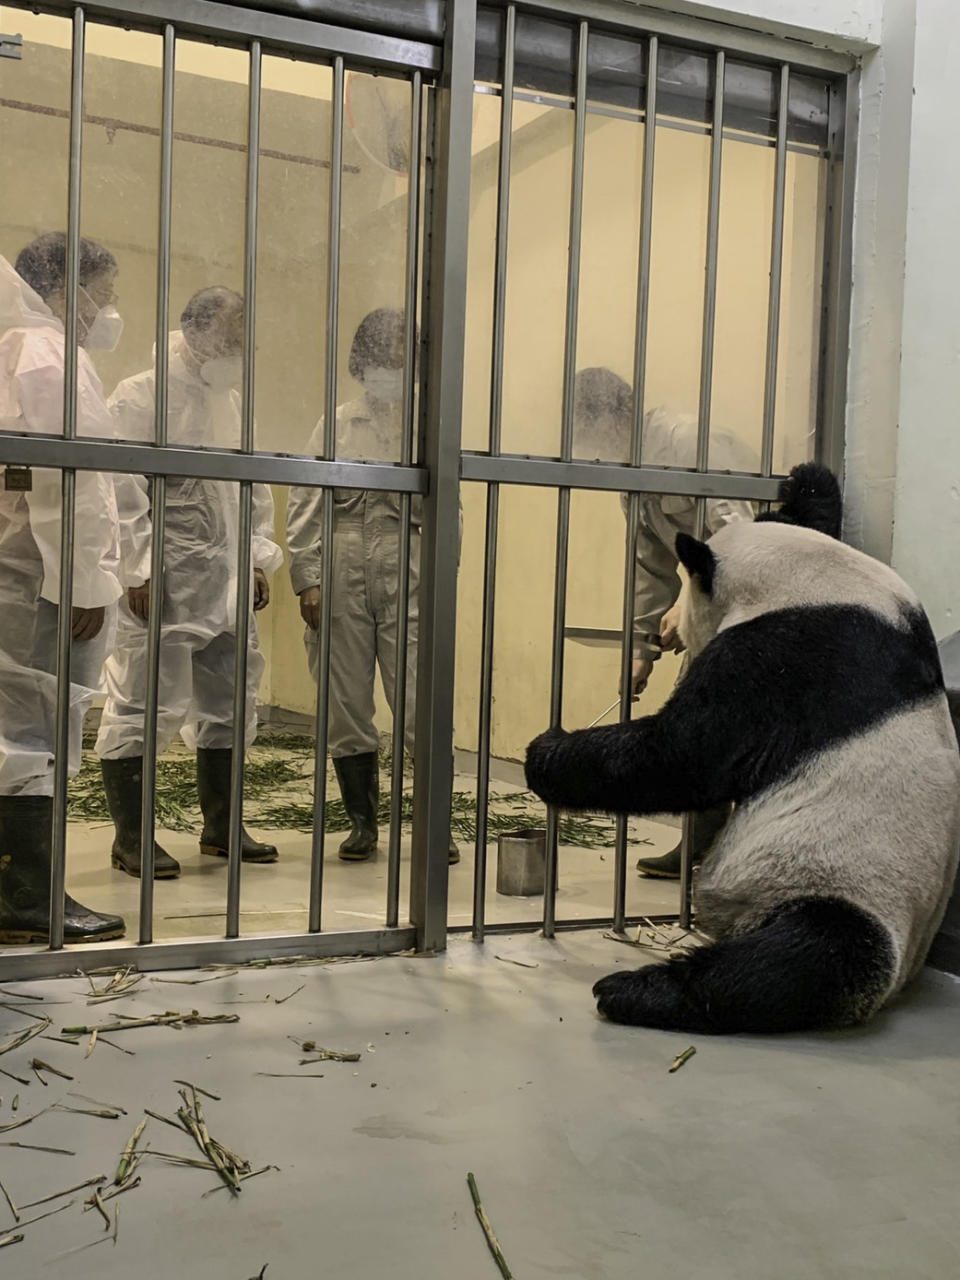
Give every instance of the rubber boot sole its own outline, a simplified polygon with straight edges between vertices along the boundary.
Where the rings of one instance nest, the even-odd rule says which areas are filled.
[[[114,869],[118,869],[133,878],[140,879],[140,872],[129,869],[118,855],[111,855],[111,865]],[[180,869],[174,870],[165,870],[155,871],[154,880],[162,880],[179,878],[180,874]]]
[[[279,852],[264,855],[242,854],[242,863],[265,864],[276,863],[279,859]],[[201,843],[200,850],[202,855],[228,859],[229,851],[220,847]]]
[[[29,945],[49,942],[49,931],[12,930],[0,928],[0,945],[8,945],[12,946]],[[85,935],[81,937],[71,937],[65,936],[64,941],[65,945],[76,945],[86,943],[96,943],[115,940],[124,937],[125,931],[124,926],[93,935]]]

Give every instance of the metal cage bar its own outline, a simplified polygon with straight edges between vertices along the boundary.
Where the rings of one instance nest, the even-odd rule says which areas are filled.
[[[472,935],[475,941],[483,941],[485,929],[488,821],[492,724],[492,700],[497,563],[499,528],[499,484],[494,481],[488,485],[486,495],[484,573],[482,593],[482,626],[479,705],[476,822]],[[490,389],[490,420],[489,451],[492,456],[499,455],[502,435],[503,377],[505,342],[506,288],[512,136],[516,23],[516,6],[512,4],[506,9],[500,123]]]
[[[790,66],[784,63],[780,73],[771,242],[770,272],[761,457],[761,474],[766,477],[772,475],[776,408],[784,234],[787,129],[789,114]]]
[[[62,473],[60,575],[58,610],[56,723],[54,755],[49,921],[49,949],[62,949],[64,940],[67,797],[70,747],[72,616],[76,499],[76,470],[66,469]],[[63,433],[67,440],[77,436],[78,364],[79,320],[78,316],[85,38],[85,16],[82,7],[74,10],[72,28],[70,132],[65,277],[66,307],[64,349]]]
[[[575,101],[574,136],[569,232],[563,382],[563,410],[561,438],[561,462],[569,462],[572,454],[574,403],[578,323],[580,260],[583,196],[589,27],[585,21],[579,24]],[[559,727],[562,717],[564,662],[564,633],[566,605],[571,489],[565,485],[558,490],[557,538],[551,673],[550,727]],[[558,876],[559,812],[553,805],[547,807],[543,933],[548,938],[554,935]]]
[[[238,938],[239,934],[247,707],[247,681],[251,619],[252,481],[246,479],[240,483],[238,531],[238,576],[236,596],[236,635],[234,672],[232,753],[231,757],[226,929],[226,938]],[[248,454],[253,453],[255,428],[256,293],[258,241],[260,122],[262,71],[262,50],[259,41],[252,41],[249,53],[247,168],[245,214],[244,267],[243,390],[241,408],[241,451]]]
[[[647,76],[644,117],[644,149],[642,183],[640,238],[638,260],[637,313],[633,381],[634,396],[630,454],[631,466],[639,468],[642,464],[643,426],[645,405],[646,366],[649,312],[656,129],[659,38],[651,36],[648,43]],[[632,491],[628,499],[624,575],[619,717],[622,724],[631,719],[634,617],[636,586],[636,550],[640,519],[640,494]],[[616,825],[613,918],[613,930],[623,932],[626,920],[627,844],[627,820],[619,814]]]
[[[147,679],[143,726],[141,800],[141,859],[139,943],[152,943],[154,931],[155,806],[160,663],[164,588],[164,552],[166,504],[166,476],[154,477],[151,488],[151,598],[146,659]],[[155,380],[155,444],[162,449],[167,440],[169,349],[169,302],[171,251],[173,129],[176,43],[174,27],[168,23],[163,33],[160,169],[160,198],[158,236]]]
[[[333,491],[327,488],[323,495],[321,518],[321,601],[318,638],[318,671],[316,713],[314,782],[308,927],[311,932],[320,932],[322,919],[323,863],[325,846],[329,696],[329,673],[334,522]],[[337,381],[340,267],[340,231],[342,200],[342,171],[344,92],[344,64],[342,58],[335,58],[333,66],[330,189],[328,228],[328,272],[327,279],[324,426],[323,448],[326,459],[332,459],[336,452]]]
[[[431,489],[425,500],[421,544],[420,616],[415,741],[410,916],[422,948],[443,949],[446,939],[452,777],[453,729],[459,514],[459,478],[470,197],[474,58],[476,38],[476,0],[449,0],[442,73],[428,137],[429,215],[426,221],[424,323],[426,362],[423,457],[431,476]]]
[[[697,443],[697,471],[702,473],[708,469],[712,401],[720,211],[720,196],[722,167],[725,55],[722,50],[717,52],[715,60],[714,93],[711,136],[710,181],[709,189],[700,388]],[[680,865],[680,926],[685,929],[690,928],[693,861],[693,822],[691,814],[683,814]],[[703,539],[706,525],[706,499],[698,496],[696,510],[696,537]]]
[[[400,864],[404,783],[404,753],[407,710],[407,677],[409,617],[411,531],[411,499],[408,493],[400,496],[397,617],[397,635],[392,746],[391,813],[388,853],[386,925],[396,928],[399,920]],[[416,347],[417,331],[416,319],[419,229],[419,197],[422,120],[422,76],[416,71],[411,80],[411,111],[405,276],[404,374],[401,463],[408,466],[412,459]]]

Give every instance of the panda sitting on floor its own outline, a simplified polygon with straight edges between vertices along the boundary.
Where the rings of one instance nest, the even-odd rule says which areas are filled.
[[[834,476],[816,464],[804,464],[783,484],[778,514],[721,528],[707,544],[680,533],[676,550],[689,578],[682,591],[680,633],[692,659],[688,674],[659,713],[623,724],[572,732],[552,728],[529,744],[526,763],[527,783],[545,801],[565,808],[640,815],[700,811],[733,801],[733,815],[704,861],[695,885],[696,926],[713,941],[678,959],[608,975],[593,987],[601,1014],[620,1023],[703,1033],[766,1032],[843,1027],[865,1022],[920,970],[952,889],[960,847],[960,760],[933,634],[920,602],[892,569],[838,541],[841,496]]]

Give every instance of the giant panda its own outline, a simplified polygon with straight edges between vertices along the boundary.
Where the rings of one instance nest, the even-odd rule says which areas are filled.
[[[661,712],[622,724],[572,732],[552,728],[529,744],[526,761],[527,784],[545,801],[565,808],[640,815],[706,810],[732,801],[732,817],[702,863],[694,893],[697,927],[710,941],[680,959],[608,975],[593,987],[600,1014],[616,1022],[697,1033],[774,1032],[851,1026],[865,1021],[902,989],[923,964],[952,887],[960,848],[960,759],[932,630],[916,596],[890,568],[838,541],[840,494],[830,473],[809,463],[785,482],[779,515],[725,526],[706,543],[680,533],[676,550],[687,575],[680,599],[680,634],[693,661]]]

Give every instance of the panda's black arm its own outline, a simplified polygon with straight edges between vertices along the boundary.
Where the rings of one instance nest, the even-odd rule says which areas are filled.
[[[660,712],[628,723],[578,731],[548,730],[529,745],[526,762],[527,783],[543,800],[567,808],[638,814],[700,811],[749,796],[795,763],[811,710],[810,702],[830,695],[814,681],[801,680],[799,691],[785,671],[783,644],[794,645],[793,622],[774,626],[769,617],[722,632],[699,656]]]

